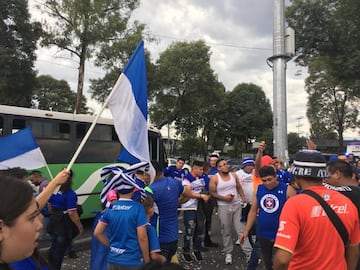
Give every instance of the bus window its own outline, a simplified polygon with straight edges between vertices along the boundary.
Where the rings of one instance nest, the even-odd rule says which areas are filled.
[[[40,138],[62,139],[69,139],[70,137],[70,125],[65,123],[56,122],[40,121],[31,121],[30,124],[33,133],[35,137]]]
[[[65,123],[59,123],[59,135],[61,139],[70,139],[70,125]]]
[[[112,141],[118,142],[119,141],[118,136],[116,132],[114,127],[112,127]]]
[[[96,125],[90,136],[90,140],[103,141],[112,141],[112,128],[111,126],[101,125]]]
[[[76,127],[76,138],[81,140],[85,135],[89,127],[89,125],[87,124],[77,124]]]
[[[23,119],[14,119],[12,125],[12,134],[16,132],[21,129],[25,128],[26,126],[26,121]]]
[[[96,125],[89,138],[90,141],[107,141],[111,142],[113,139],[112,128],[111,126],[103,125]],[[76,138],[82,140],[88,131],[90,125],[86,124],[77,124],[77,128],[76,129],[77,131]]]

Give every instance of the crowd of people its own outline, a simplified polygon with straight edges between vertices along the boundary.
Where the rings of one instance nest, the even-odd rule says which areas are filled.
[[[179,255],[185,263],[204,260],[203,253],[212,248],[223,249],[225,265],[233,264],[233,245],[239,245],[244,253],[248,269],[256,269],[261,261],[266,269],[360,269],[359,258],[360,227],[359,223],[360,205],[359,173],[360,165],[346,155],[341,155],[327,162],[312,142],[308,140],[308,149],[297,152],[289,169],[285,170],[282,160],[266,155],[266,142],[260,142],[255,159],[249,157],[243,158],[241,170],[232,173],[226,160],[212,154],[207,162],[195,160],[191,166],[191,171],[187,173],[182,169],[185,159],[179,158],[176,164],[163,168],[157,161],[151,164],[156,173],[154,179],[150,181],[149,164],[145,162],[125,168],[115,167],[105,167],[100,175],[105,186],[100,196],[103,208],[94,223],[92,255],[97,255],[97,263],[91,262],[90,269],[132,270],[139,269],[183,269],[177,259]],[[64,169],[51,181],[47,181],[38,170],[30,173],[31,184],[40,187],[35,197],[33,187],[27,182],[28,172],[17,167],[0,173],[0,196],[2,200],[0,207],[0,269],[60,269],[65,252],[71,247],[72,239],[83,231],[77,208],[77,195],[71,188],[73,174]],[[40,234],[49,234],[51,245],[47,259],[39,255],[38,240]],[[212,218],[216,212],[220,220],[222,243],[213,242]],[[183,217],[182,253],[178,254],[179,236],[179,214]],[[59,187],[59,192],[52,194]]]

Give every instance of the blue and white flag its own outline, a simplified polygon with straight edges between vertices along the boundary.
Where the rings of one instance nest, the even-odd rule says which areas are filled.
[[[136,159],[130,162],[122,159],[121,161],[132,164],[136,161],[150,161],[148,143],[148,132],[147,117],[148,113],[147,106],[147,96],[146,66],[144,48],[144,42],[140,41],[137,47],[116,83],[109,96],[108,105],[113,117],[115,129],[119,139],[126,151]]]
[[[133,168],[128,171],[126,169],[124,170],[114,166],[103,167],[100,175],[104,185],[100,195],[100,199],[104,206],[109,207],[111,203],[107,201],[107,195],[110,190],[117,190],[119,193],[126,194],[130,192],[135,188],[139,191],[142,198],[146,198],[146,194],[144,190],[144,184],[141,180],[137,179],[135,174],[137,170],[145,168],[149,164],[144,162],[136,165],[132,166]]]
[[[0,139],[0,169],[7,169],[16,167],[20,167],[28,170],[35,169],[43,167],[47,165],[46,161],[30,129],[29,128],[25,128],[11,135],[1,138]]]

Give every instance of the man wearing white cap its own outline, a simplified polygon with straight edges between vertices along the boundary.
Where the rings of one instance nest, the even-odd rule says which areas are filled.
[[[287,200],[282,210],[279,222],[279,227],[274,246],[278,248],[274,258],[274,269],[278,270],[283,269],[335,269],[339,270],[352,269],[356,269],[359,250],[358,246],[360,241],[359,219],[356,207],[352,204],[350,200],[340,193],[332,190],[326,189],[322,184],[323,179],[328,177],[328,172],[326,168],[326,160],[318,151],[310,150],[303,150],[296,153],[292,167],[288,170],[294,175],[297,184],[302,190],[307,192],[307,194],[299,194]],[[308,193],[315,193],[331,207],[344,225],[347,237],[342,238],[336,228],[340,226],[335,227],[323,208],[318,201]]]

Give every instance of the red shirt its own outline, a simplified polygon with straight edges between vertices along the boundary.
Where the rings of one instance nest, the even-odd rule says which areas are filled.
[[[328,269],[347,270],[346,261],[344,255],[345,250],[343,242],[339,234],[323,209],[315,199],[305,194],[299,194],[288,199],[285,204],[280,217],[279,227],[275,243],[275,247],[285,250],[293,254],[288,269]],[[360,241],[359,220],[357,210],[351,201],[343,195],[335,191],[329,190],[322,186],[315,186],[309,188],[317,193],[326,200],[339,216],[348,231],[350,245],[357,245]]]

